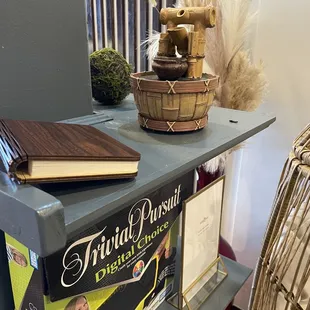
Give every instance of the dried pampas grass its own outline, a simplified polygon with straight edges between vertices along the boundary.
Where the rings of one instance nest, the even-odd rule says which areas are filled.
[[[262,100],[263,93],[266,86],[266,81],[263,72],[263,68],[262,64],[256,65],[251,62],[246,45],[250,34],[251,27],[256,20],[257,12],[251,13],[249,0],[180,0],[176,3],[178,7],[185,6],[185,7],[214,5],[217,10],[217,20],[216,27],[206,30],[206,43],[205,60],[210,71],[220,77],[220,86],[217,91],[215,100],[217,106],[233,109],[247,111],[253,111],[258,107]]]
[[[177,7],[200,7],[209,5],[212,1],[210,0],[180,0],[178,1],[177,2]]]
[[[219,171],[221,173],[223,173],[225,169],[225,167],[226,161],[230,153],[226,152],[223,153],[213,158],[207,162],[203,164],[202,165],[202,166],[205,171],[210,173],[213,174]]]
[[[226,79],[222,86],[221,95],[221,102],[223,107],[228,108],[245,111],[254,111],[260,105],[266,84],[266,80],[263,72],[263,68],[262,64],[258,65],[258,66],[251,63],[248,53],[244,51],[239,51],[234,57],[228,66]]]
[[[220,76],[220,86],[217,90],[215,100],[216,104],[221,107],[245,111],[253,111],[261,104],[266,84],[266,80],[263,72],[263,68],[262,64],[256,65],[251,62],[247,47],[247,43],[252,25],[255,21],[258,12],[250,13],[249,0],[218,0],[215,4],[217,8],[217,23],[216,27],[207,31],[206,61],[212,73]],[[239,145],[211,160],[203,165],[205,171],[213,173],[218,169],[224,171],[226,160],[230,153],[242,147]]]
[[[221,0],[218,2],[219,6],[219,11],[221,12],[222,22],[221,20],[222,28],[222,33],[224,49],[224,64],[227,68],[234,57],[240,50],[245,48],[250,32],[251,26],[255,21],[257,14],[256,12],[250,14],[249,0],[235,0],[231,1],[227,0]],[[209,49],[209,54],[213,51]]]
[[[154,30],[153,32],[149,33],[146,39],[147,40],[142,41],[141,46],[145,51],[146,56],[151,60],[153,60],[157,54],[158,50],[160,36],[160,32],[158,32]]]

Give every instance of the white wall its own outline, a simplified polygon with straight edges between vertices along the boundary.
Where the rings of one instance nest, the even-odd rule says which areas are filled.
[[[255,61],[263,60],[265,64],[265,71],[269,81],[269,93],[264,104],[260,107],[260,111],[276,113],[277,121],[268,129],[249,140],[245,148],[237,153],[231,161],[228,168],[228,176],[231,180],[228,184],[229,190],[224,209],[228,216],[224,217],[223,236],[230,240],[240,262],[254,268],[260,252],[261,243],[266,227],[280,174],[294,138],[310,121],[310,0],[254,0],[254,5],[258,7],[260,11],[254,43],[253,56]],[[250,291],[250,282],[243,289],[236,302],[243,309],[247,309],[247,301]],[[233,193],[236,197],[235,202]]]

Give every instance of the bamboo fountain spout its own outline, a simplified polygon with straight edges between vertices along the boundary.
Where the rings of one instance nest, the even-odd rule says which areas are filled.
[[[186,57],[188,54],[188,34],[186,28],[182,27],[173,27],[167,30],[167,31],[173,44],[177,47],[178,53],[184,57]]]
[[[170,63],[174,57],[177,67],[179,61],[175,58],[175,51],[176,47],[179,54],[183,57],[187,59],[187,66],[185,76],[188,78],[192,78],[196,79],[202,77],[205,42],[205,32],[206,28],[211,28],[215,26],[216,20],[216,12],[215,8],[211,6],[205,7],[173,8],[166,8],[161,10],[160,15],[160,23],[167,26],[167,33],[161,33],[158,52],[157,56],[160,58],[155,59],[155,63],[159,61],[163,62],[168,56]],[[178,27],[182,24],[189,24],[194,26],[194,29],[188,33],[185,27]]]
[[[162,25],[167,25],[168,29],[175,27],[181,24],[190,24],[194,25],[194,31],[203,31],[207,28],[211,28],[215,26],[216,20],[216,12],[215,7],[211,6],[205,7],[197,7],[175,8],[165,8],[161,10],[160,15],[160,21]]]

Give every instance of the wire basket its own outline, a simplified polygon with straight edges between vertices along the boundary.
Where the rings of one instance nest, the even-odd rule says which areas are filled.
[[[250,309],[257,310],[272,310],[276,309],[303,310],[310,309],[310,201],[310,125],[308,125],[294,141],[292,150],[288,157],[281,176],[277,191],[271,216],[268,225],[264,240],[262,251],[256,269],[250,303]]]

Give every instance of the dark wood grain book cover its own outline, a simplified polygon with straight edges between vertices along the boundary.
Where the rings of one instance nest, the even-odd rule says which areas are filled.
[[[84,161],[91,162],[139,162],[140,158],[140,154],[92,126],[84,125],[31,121],[17,120],[0,120],[0,154],[4,165],[8,173],[20,182],[25,183],[41,182],[53,180],[54,181],[64,181],[83,180],[113,178],[126,178],[135,176],[138,172],[123,173],[94,175],[62,176],[58,177],[54,175],[50,178],[42,178],[38,177],[34,178],[26,177],[23,178],[17,177],[18,168],[25,167],[29,161],[60,162],[68,163],[74,161],[79,164]]]

